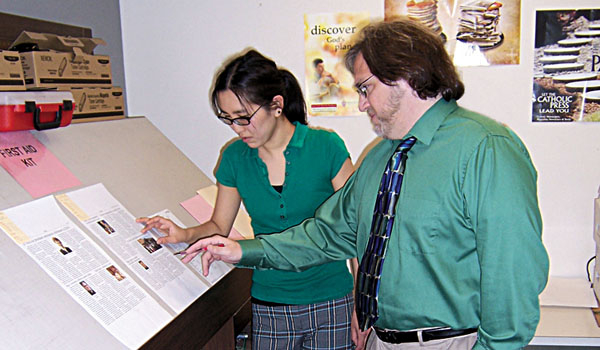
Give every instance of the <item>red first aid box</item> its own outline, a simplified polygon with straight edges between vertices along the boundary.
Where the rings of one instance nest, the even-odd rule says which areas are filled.
[[[52,129],[69,125],[71,122],[75,105],[72,93],[68,91],[24,91],[0,92],[0,132],[6,131],[29,130],[33,129],[40,130]]]

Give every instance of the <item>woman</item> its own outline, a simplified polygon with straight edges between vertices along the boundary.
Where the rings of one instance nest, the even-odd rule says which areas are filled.
[[[166,219],[158,217],[139,219],[146,225],[143,231],[156,227],[168,235],[158,243],[183,242],[193,243],[199,238],[216,234],[228,236],[242,200],[252,220],[253,231],[257,234],[267,234],[279,232],[312,216],[319,205],[335,191],[342,187],[354,169],[343,141],[333,132],[308,128],[306,118],[306,107],[300,86],[293,75],[252,49],[229,62],[217,76],[212,93],[212,106],[218,118],[230,127],[241,138],[224,149],[216,174],[218,193],[211,220],[199,226],[183,229]],[[344,260],[314,267],[302,272],[270,270],[254,271],[252,288],[253,338],[253,349],[352,349],[350,326],[353,308],[352,287],[354,283]]]

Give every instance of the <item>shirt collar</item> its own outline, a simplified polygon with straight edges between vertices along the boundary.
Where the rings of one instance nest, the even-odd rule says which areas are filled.
[[[419,142],[429,145],[435,133],[448,115],[459,107],[454,99],[447,101],[441,98],[423,114],[407,134],[405,138],[412,136],[415,136]]]
[[[294,133],[287,146],[286,149],[290,147],[303,148],[304,144],[308,130],[308,126],[296,121],[292,123],[296,126],[295,127]],[[258,157],[258,149],[254,148],[247,147],[247,151],[254,157]]]
[[[288,147],[293,147],[302,148],[308,131],[308,126],[304,124],[302,124],[296,121],[297,122],[293,122],[296,128],[292,137],[288,144]]]

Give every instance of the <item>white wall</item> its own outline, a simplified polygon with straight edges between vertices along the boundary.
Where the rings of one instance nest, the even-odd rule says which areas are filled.
[[[213,74],[226,58],[249,46],[254,47],[294,73],[302,80],[304,76],[303,49],[303,13],[369,11],[374,18],[383,18],[383,0],[373,1],[356,0],[306,1],[257,0],[185,1],[166,2],[158,0],[120,1],[129,114],[146,116],[201,169],[211,177],[221,146],[236,135],[212,115],[208,99]],[[459,102],[468,108],[479,111],[507,124],[517,132],[528,146],[539,173],[539,197],[544,223],[544,241],[551,258],[551,275],[584,278],[586,261],[596,253],[592,235],[593,201],[600,183],[600,123],[531,124],[533,45],[535,9],[556,9],[565,7],[565,2],[558,0],[523,0],[521,27],[521,65],[461,68],[467,92]],[[309,119],[310,123],[334,129],[344,138],[354,161],[374,138],[369,122],[363,115],[334,119],[323,117]],[[589,8],[598,7],[598,0],[570,0],[568,7]],[[177,169],[163,169],[156,163],[157,171],[177,171]]]

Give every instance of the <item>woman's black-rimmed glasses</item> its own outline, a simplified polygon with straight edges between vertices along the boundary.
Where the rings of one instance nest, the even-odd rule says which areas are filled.
[[[249,125],[252,117],[263,107],[267,104],[263,104],[258,107],[250,116],[244,117],[231,118],[221,115],[217,115],[218,119],[222,121],[224,123],[228,125],[237,124],[235,125],[245,126]]]

